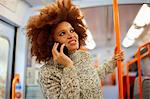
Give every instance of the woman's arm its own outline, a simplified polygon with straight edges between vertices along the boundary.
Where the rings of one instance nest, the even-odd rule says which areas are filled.
[[[98,74],[100,78],[100,79],[104,79],[107,74],[112,73],[117,66],[117,61],[123,61],[124,59],[124,52],[123,51],[119,51],[121,52],[117,54],[115,53],[114,55],[110,60],[106,62],[101,66],[100,66],[97,68]]]
[[[59,69],[53,66],[54,67],[50,66],[44,66],[44,68],[43,66],[39,72],[39,82],[41,86],[42,91],[45,97],[49,99],[49,98],[52,99],[79,99],[79,95],[80,91],[79,82],[75,67],[66,67],[62,70]]]
[[[110,59],[112,60],[107,61],[103,64],[99,66],[96,68],[100,79],[104,79],[107,74],[108,76],[108,74],[113,72],[117,65],[115,60],[114,59]]]

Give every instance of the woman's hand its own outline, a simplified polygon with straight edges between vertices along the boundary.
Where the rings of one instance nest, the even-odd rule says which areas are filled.
[[[60,43],[55,43],[52,50],[53,58],[54,63],[55,62],[59,62],[57,63],[64,65],[65,67],[72,66],[73,66],[73,61],[66,55],[65,55],[63,51],[65,44],[62,44],[60,48],[60,52],[58,52],[57,48],[59,44]]]
[[[115,50],[114,56],[112,58],[113,62],[113,66],[116,67],[117,65],[117,61],[123,61],[124,59],[124,53],[125,52],[121,51],[118,53],[117,54]]]
[[[114,60],[117,61],[123,61],[124,59],[124,52],[122,51],[118,52],[120,53],[115,53],[113,57]]]
[[[121,52],[117,53],[118,48],[116,47],[115,46],[114,55],[112,59],[116,61],[116,62],[119,61],[123,61],[124,59],[124,51],[119,51]]]

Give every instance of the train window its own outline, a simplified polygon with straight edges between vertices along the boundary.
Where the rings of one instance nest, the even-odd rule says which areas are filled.
[[[42,95],[42,94],[41,90],[37,81],[38,81],[38,71],[42,64],[37,63],[35,57],[31,57],[31,43],[28,43],[28,49],[27,54],[28,52],[27,57],[27,61],[26,76],[26,96],[25,94],[26,98],[27,99],[32,99],[30,98],[35,99],[44,99]]]
[[[5,94],[6,90],[5,92],[6,87],[7,75],[8,61],[9,49],[9,45],[8,40],[2,37],[0,37],[0,99],[4,99],[5,98]]]

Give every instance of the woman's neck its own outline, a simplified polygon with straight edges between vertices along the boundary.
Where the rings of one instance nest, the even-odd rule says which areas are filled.
[[[70,51],[69,49],[68,54],[70,55],[76,52],[77,50]]]

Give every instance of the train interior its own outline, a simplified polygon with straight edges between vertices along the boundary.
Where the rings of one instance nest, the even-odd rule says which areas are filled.
[[[26,25],[28,20],[30,16],[37,14],[39,9],[46,5],[55,1],[56,0],[0,0],[0,99],[44,99],[40,87],[38,83],[38,72],[43,63],[39,64],[35,59],[35,57],[31,57],[31,45],[27,37],[26,32]],[[123,50],[125,54],[125,58],[122,63],[121,67],[116,68],[114,72],[110,74],[101,82],[104,99],[150,99],[150,36],[150,0],[118,0],[119,15],[120,37],[120,44],[121,50]],[[79,6],[83,12],[85,21],[88,27],[88,38],[86,42],[86,49],[90,52],[94,59],[93,65],[97,65],[102,64],[113,55],[115,49],[116,43],[116,35],[114,25],[114,17],[113,0],[72,0],[74,4]],[[122,69],[121,73],[123,76],[118,75],[118,69],[120,68]],[[122,85],[120,85],[120,81],[118,79],[122,77]],[[19,90],[19,94],[17,96],[15,92]],[[122,89],[122,97],[120,91]]]

